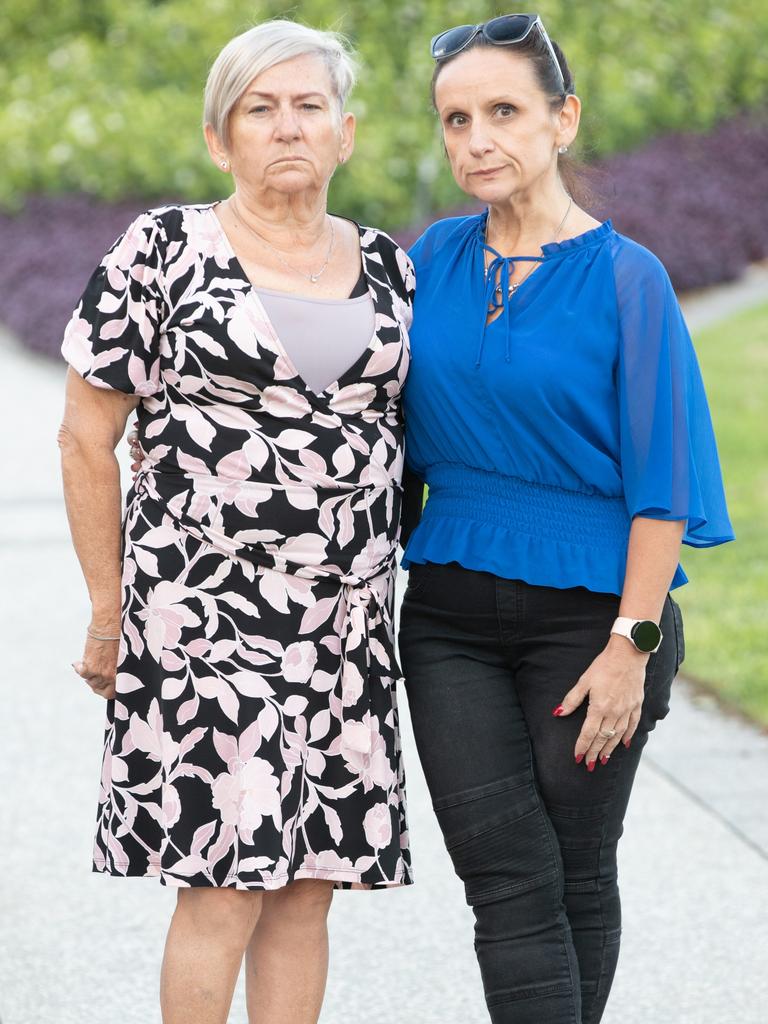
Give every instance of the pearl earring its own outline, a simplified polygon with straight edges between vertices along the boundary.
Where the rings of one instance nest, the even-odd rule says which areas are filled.
[[[568,152],[568,146],[564,145],[560,145],[558,149],[558,153],[562,155]]]
[[[221,167],[224,171],[228,170],[228,163],[226,160],[222,160],[220,165]]]

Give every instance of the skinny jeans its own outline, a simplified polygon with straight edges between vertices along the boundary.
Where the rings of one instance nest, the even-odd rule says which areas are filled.
[[[530,585],[457,565],[412,564],[400,619],[399,644],[411,717],[420,758],[444,840],[475,917],[475,944],[489,1015],[493,1024],[598,1024],[603,1014],[617,964],[621,930],[621,913],[617,875],[617,847],[638,763],[652,729],[668,713],[671,684],[685,652],[679,607],[668,596],[661,616],[662,645],[648,660],[641,720],[628,750],[620,743],[604,767],[598,760],[593,773],[575,764],[573,749],[586,716],[587,702],[567,718],[553,717],[553,710],[605,646],[621,600],[617,595]]]

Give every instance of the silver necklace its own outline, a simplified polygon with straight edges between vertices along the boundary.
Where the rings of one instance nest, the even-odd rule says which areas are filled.
[[[512,296],[537,266],[537,262],[532,262],[530,268],[519,281],[510,284],[508,291],[508,296]],[[569,197],[569,202],[565,214],[562,219],[556,230],[553,241],[556,242],[571,210],[573,203],[572,197]],[[487,260],[487,252],[484,251],[485,278],[487,282],[489,268]],[[488,245],[487,235],[488,231],[488,218],[485,225],[484,240],[485,244]],[[499,283],[494,290],[494,295],[501,295],[502,291],[502,287]]]
[[[237,220],[256,238],[274,252],[280,262],[290,270],[315,284],[327,269],[334,249],[335,239],[335,232],[333,220],[329,217],[331,235],[329,247],[323,265],[317,272],[307,273],[293,266],[285,260],[279,250],[269,242],[246,222],[240,213],[235,200],[231,198],[231,204]]]

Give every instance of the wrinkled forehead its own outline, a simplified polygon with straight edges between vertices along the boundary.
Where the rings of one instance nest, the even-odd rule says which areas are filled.
[[[329,100],[335,97],[332,79],[326,62],[319,54],[306,54],[281,61],[252,78],[242,96],[261,94],[282,98],[299,98],[311,94],[322,96]]]
[[[476,101],[502,94],[529,96],[541,91],[535,77],[533,64],[527,56],[515,52],[513,47],[489,46],[485,45],[470,49],[445,62],[440,69],[435,85],[435,103],[438,110],[444,107],[471,100]]]

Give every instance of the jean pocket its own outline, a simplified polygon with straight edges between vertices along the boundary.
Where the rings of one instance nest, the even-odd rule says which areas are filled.
[[[682,658],[683,649],[681,645],[682,635],[682,621],[679,608],[669,595],[665,601],[660,623],[663,637],[659,651],[650,655],[646,672],[644,713],[649,715],[652,722],[665,716],[668,711],[671,688]]]
[[[685,644],[683,620],[681,608],[670,595],[669,599],[672,608],[676,643],[676,672],[685,659]]]

